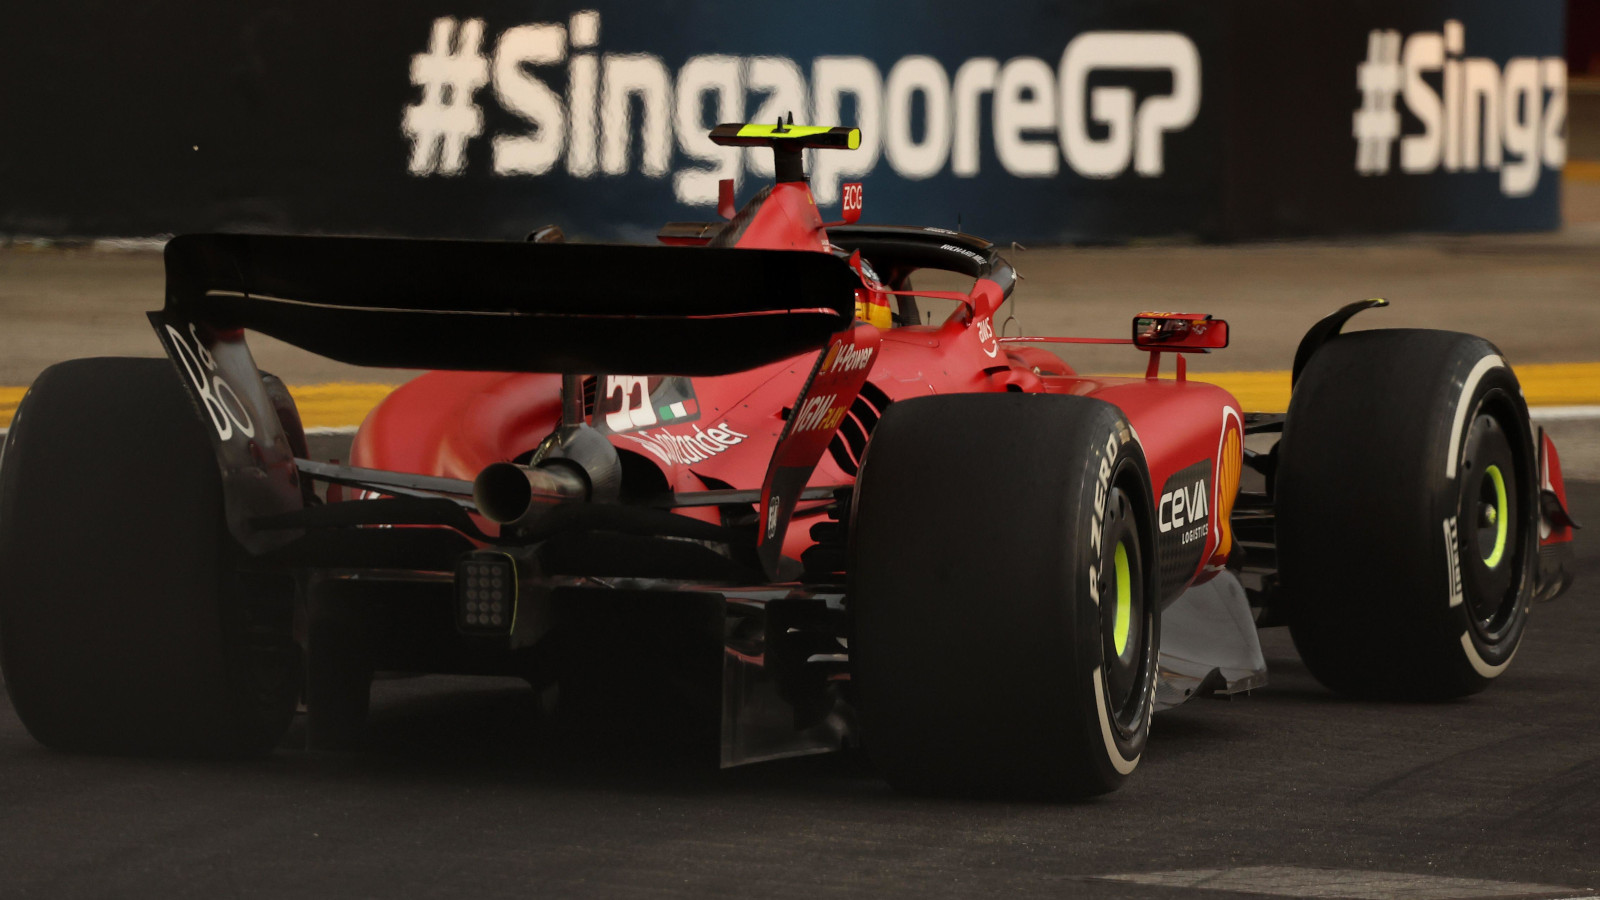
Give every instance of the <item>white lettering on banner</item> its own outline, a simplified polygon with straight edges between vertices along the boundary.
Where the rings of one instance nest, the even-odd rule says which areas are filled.
[[[637,97],[643,105],[642,140],[642,172],[649,177],[662,177],[668,172],[672,148],[669,131],[670,81],[666,70],[659,58],[648,54],[608,55],[604,57],[604,73],[601,126],[602,141],[601,168],[606,175],[626,175],[629,165],[629,150],[633,130],[630,119],[631,98]]]
[[[495,173],[505,175],[521,174],[540,175],[551,170],[560,159],[567,115],[560,97],[541,81],[526,74],[524,66],[553,64],[563,58],[567,32],[562,26],[538,25],[508,29],[499,40],[494,63],[494,86],[497,98],[502,106],[527,120],[535,128],[532,133],[522,136],[500,135],[493,139],[493,161]]]
[[[1001,71],[994,95],[994,137],[997,156],[1009,172],[1024,177],[1051,177],[1057,174],[1059,167],[1058,149],[1054,140],[1027,140],[1024,131],[1038,132],[1053,129],[1057,110],[1055,72],[1042,59],[1021,56],[1008,62]]]
[[[1536,190],[1543,166],[1558,170],[1565,164],[1566,64],[1560,57],[1514,57],[1502,67],[1488,58],[1465,58],[1465,28],[1459,20],[1447,20],[1441,32],[1417,32],[1403,39],[1396,30],[1374,30],[1369,33],[1366,59],[1357,65],[1357,87],[1363,99],[1353,118],[1352,132],[1357,144],[1356,172],[1366,176],[1389,173],[1396,141],[1400,144],[1399,165],[1404,173],[1499,171],[1501,193],[1509,197],[1524,197]],[[1421,132],[1403,134],[1401,104],[1421,123]],[[1429,75],[1435,76],[1442,90],[1435,90]]]
[[[1068,160],[1078,172],[1092,177],[1107,178],[1123,173],[1131,160],[1139,175],[1156,176],[1163,172],[1163,134],[1188,127],[1198,113],[1200,98],[1200,62],[1197,49],[1187,37],[1178,33],[1090,32],[1075,37],[1063,53],[1060,67],[1063,145]],[[1173,81],[1172,94],[1149,97],[1137,105],[1131,88],[1104,86],[1085,91],[1089,72],[1106,69],[1141,69],[1170,71]],[[1083,106],[1086,95],[1089,101],[1088,118],[1107,127],[1108,136],[1100,141],[1089,136]]]
[[[882,158],[898,177],[923,180],[948,170],[961,179],[980,175],[984,95],[991,95],[989,124],[999,165],[1012,177],[1055,177],[1063,163],[1084,177],[1159,176],[1164,172],[1164,136],[1190,126],[1200,109],[1200,58],[1193,41],[1178,32],[1085,32],[1068,42],[1057,65],[1032,57],[966,59],[951,74],[931,55],[909,55],[896,61],[885,76],[873,60],[860,56],[821,56],[811,61],[809,76],[798,62],[780,56],[694,55],[674,74],[656,54],[641,52],[600,53],[601,15],[585,9],[562,23],[517,24],[501,33],[486,57],[483,19],[435,19],[426,51],[412,57],[410,75],[421,96],[404,110],[401,129],[411,143],[410,171],[417,176],[458,175],[466,169],[466,147],[484,130],[478,90],[492,84],[492,100],[526,124],[491,137],[493,173],[506,178],[551,175],[563,161],[566,175],[582,179],[639,172],[650,179],[672,176],[675,197],[684,204],[713,206],[721,178],[772,177],[772,153],[764,148],[724,148],[711,144],[707,132],[722,121],[772,122],[792,111],[816,124],[843,124],[846,109],[863,132],[857,151],[811,153],[811,180],[818,202],[833,203],[843,182],[874,172]],[[1172,91],[1139,99],[1131,87],[1089,83],[1091,72],[1170,71]],[[920,135],[913,126],[913,109],[922,110]],[[551,86],[565,82],[564,94]]]
[[[959,177],[972,177],[978,174],[980,162],[980,127],[978,118],[981,111],[981,95],[994,89],[999,70],[999,63],[993,58],[976,58],[967,60],[956,71],[953,90],[954,112],[954,143],[951,163],[953,173]],[[995,130],[997,143],[1001,130],[997,109]]]
[[[886,152],[892,167],[904,178],[919,180],[934,176],[944,167],[951,146],[951,125],[949,117],[950,83],[944,68],[937,60],[927,56],[912,56],[901,59],[891,70],[886,87]],[[920,94],[925,105],[923,141],[917,142],[912,133],[912,99]]]
[[[459,175],[465,166],[465,150],[469,141],[482,131],[483,113],[472,101],[473,93],[488,81],[488,62],[479,52],[482,40],[483,21],[475,19],[457,25],[454,19],[440,18],[433,23],[428,53],[413,56],[410,72],[412,83],[422,88],[421,102],[405,110],[402,127],[413,143],[409,169],[413,174]]]

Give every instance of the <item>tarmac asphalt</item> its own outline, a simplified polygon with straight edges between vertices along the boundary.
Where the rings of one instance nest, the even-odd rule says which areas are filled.
[[[379,682],[368,746],[354,754],[307,753],[299,725],[276,755],[243,762],[97,758],[56,754],[35,744],[0,700],[0,897],[591,897],[816,896],[1177,898],[1587,896],[1600,882],[1600,544],[1583,534],[1576,586],[1567,596],[1535,609],[1521,651],[1503,679],[1482,695],[1442,704],[1363,703],[1338,699],[1310,679],[1280,628],[1263,632],[1272,682],[1245,698],[1195,701],[1157,717],[1144,763],[1121,792],[1075,805],[921,799],[893,794],[860,758],[835,754],[718,771],[650,746],[608,746],[548,724],[533,694],[518,682],[435,677]],[[1600,484],[1571,485],[1577,517],[1600,523]]]

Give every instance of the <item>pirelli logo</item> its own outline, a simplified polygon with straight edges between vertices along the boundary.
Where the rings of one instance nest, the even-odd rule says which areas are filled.
[[[1463,603],[1463,593],[1460,569],[1458,534],[1458,521],[1456,515],[1444,519],[1443,528],[1447,553],[1450,589],[1449,606],[1454,607]]]

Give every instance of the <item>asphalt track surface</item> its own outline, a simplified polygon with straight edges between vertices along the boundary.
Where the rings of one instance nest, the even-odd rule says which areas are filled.
[[[1506,676],[1486,693],[1451,704],[1352,703],[1325,692],[1306,674],[1281,628],[1264,632],[1272,683],[1246,698],[1198,701],[1157,717],[1146,760],[1122,792],[1075,805],[917,799],[892,793],[861,758],[836,754],[720,771],[657,745],[621,746],[557,727],[541,716],[535,695],[518,683],[452,677],[380,681],[367,745],[355,754],[305,752],[301,725],[270,758],[234,762],[84,757],[54,753],[32,742],[8,705],[0,701],[0,896],[390,897],[867,896],[1229,897],[1261,895],[1093,879],[1194,869],[1224,869],[1214,885],[1247,879],[1285,896],[1364,896],[1327,883],[1353,877],[1333,870],[1420,876],[1365,896],[1572,896],[1600,883],[1600,542],[1581,534],[1578,584],[1566,597],[1535,609],[1522,649]],[[1570,486],[1578,518],[1600,523],[1600,483]],[[1438,876],[1553,886],[1542,892],[1509,884],[1467,889]]]

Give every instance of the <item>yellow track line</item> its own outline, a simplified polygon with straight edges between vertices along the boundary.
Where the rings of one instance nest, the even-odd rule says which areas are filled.
[[[307,428],[330,428],[350,427],[360,424],[368,412],[394,389],[396,385],[356,383],[330,383],[317,385],[291,386],[290,390]],[[12,418],[27,388],[0,386],[0,428],[9,427]]]
[[[27,390],[25,387],[0,387],[0,427],[8,427],[18,404]]]
[[[1514,366],[1525,397],[1530,406],[1583,406],[1600,404],[1600,363],[1561,363],[1557,364],[1527,364]],[[1286,371],[1249,371],[1245,372],[1191,373],[1191,379],[1219,385],[1230,391],[1245,411],[1281,412],[1287,409],[1290,393],[1290,373]]]
[[[290,391],[295,401],[306,428],[335,428],[359,425],[370,410],[395,389],[395,385],[356,383],[332,383],[316,385],[290,386]]]
[[[372,408],[395,388],[392,384],[333,383],[290,387],[307,428],[340,428],[358,425]],[[1529,364],[1515,367],[1530,406],[1579,406],[1600,405],[1600,362],[1585,363]],[[1288,371],[1242,371],[1214,373],[1193,373],[1192,379],[1219,385],[1230,391],[1246,411],[1280,412],[1287,408],[1290,390],[1290,376]],[[21,387],[0,387],[0,428],[7,427],[26,389]]]
[[[1562,175],[1569,180],[1584,182],[1600,182],[1600,160],[1571,160],[1566,163]]]

